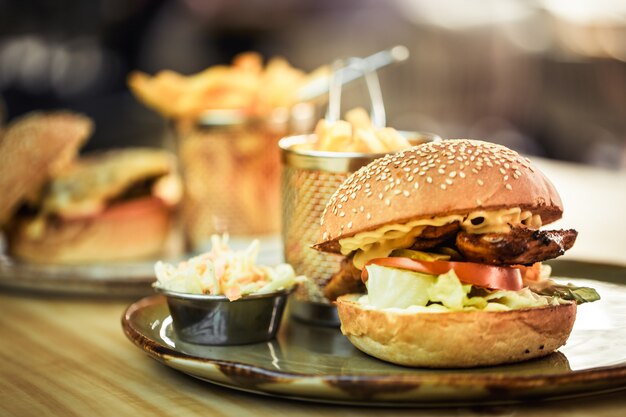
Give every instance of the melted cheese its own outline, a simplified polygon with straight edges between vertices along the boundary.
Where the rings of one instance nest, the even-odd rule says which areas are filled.
[[[454,222],[459,222],[462,229],[470,233],[482,234],[487,233],[509,233],[512,226],[523,226],[534,229],[541,227],[541,219],[539,215],[534,215],[529,211],[523,211],[519,208],[511,208],[492,211],[478,211],[472,212],[467,215],[451,215],[426,219],[419,219],[403,224],[391,224],[372,231],[361,232],[351,237],[339,240],[342,255],[347,255],[355,251],[353,262],[357,268],[362,269],[366,262],[375,258],[388,256],[395,249],[402,249],[410,247],[426,226],[433,226],[438,227]],[[479,222],[480,218],[484,219]]]

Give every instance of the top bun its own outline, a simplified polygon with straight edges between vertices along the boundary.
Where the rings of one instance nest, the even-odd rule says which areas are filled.
[[[423,144],[376,160],[351,175],[331,197],[322,216],[319,238],[315,248],[329,252],[339,252],[339,240],[365,231],[374,230],[384,225],[396,223],[401,224],[414,220],[456,214],[466,214],[479,210],[494,210],[517,207],[541,216],[542,224],[548,224],[561,218],[563,210],[561,199],[552,183],[527,158],[503,146],[478,140],[456,139]]]
[[[0,200],[0,226],[7,222],[24,199],[37,192],[49,178],[69,164],[74,159],[80,147],[93,132],[93,122],[87,116],[67,111],[55,112],[34,112],[17,119],[8,126],[4,134],[0,139],[0,192],[2,196]]]

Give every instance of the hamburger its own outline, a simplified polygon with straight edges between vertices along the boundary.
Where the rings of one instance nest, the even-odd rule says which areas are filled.
[[[341,254],[346,257],[339,272],[332,277],[325,289],[325,295],[336,302],[342,331],[357,348],[377,358],[401,365],[439,368],[483,366],[515,362],[547,355],[566,343],[575,321],[577,304],[600,298],[593,289],[558,284],[549,278],[549,268],[541,262],[560,256],[574,244],[578,233],[574,230],[541,230],[542,226],[562,218],[563,204],[555,187],[530,160],[503,146],[476,140],[448,140],[424,144],[378,159],[348,177],[329,200],[321,219],[320,237],[314,248],[322,251]]]
[[[0,140],[0,157],[4,160],[0,167],[0,186],[4,195],[11,196],[0,204],[0,225],[6,235],[10,256],[23,261],[44,264],[84,264],[143,259],[162,254],[172,229],[174,210],[180,198],[180,185],[176,176],[174,156],[164,150],[148,148],[127,148],[96,152],[77,158],[79,148],[93,130],[92,122],[85,116],[67,112],[31,114],[14,122]]]

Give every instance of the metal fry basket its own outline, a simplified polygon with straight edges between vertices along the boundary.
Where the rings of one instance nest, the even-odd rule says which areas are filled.
[[[297,273],[310,277],[309,286],[300,286],[291,305],[291,315],[304,321],[325,325],[339,325],[336,310],[323,295],[322,291],[333,274],[338,271],[343,256],[319,252],[310,247],[318,240],[320,219],[327,202],[338,187],[350,174],[385,154],[334,152],[312,150],[310,145],[316,141],[315,135],[301,135],[283,138],[278,142],[281,152],[282,174],[281,184],[282,204],[282,235],[285,261],[291,264]],[[350,59],[347,65],[354,65],[358,70],[363,71],[372,104],[372,123],[381,127],[385,125],[384,107],[376,74],[363,66],[361,60]],[[339,120],[341,89],[341,81],[335,77],[331,79],[327,120]],[[413,145],[439,139],[437,135],[427,133],[403,132]]]

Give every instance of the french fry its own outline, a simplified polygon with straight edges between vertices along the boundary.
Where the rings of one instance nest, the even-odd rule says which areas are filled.
[[[210,67],[198,73],[186,76],[167,70],[161,71],[153,76],[137,71],[131,73],[127,81],[131,90],[141,102],[167,118],[178,119],[197,119],[205,110],[220,109],[240,109],[252,115],[262,116],[267,114],[277,107],[287,107],[295,103],[297,90],[312,79],[307,74],[293,67],[283,58],[271,58],[264,68],[261,56],[257,53],[248,52],[236,56],[231,65],[219,65]],[[328,71],[322,68],[311,73],[316,77]]]
[[[345,121],[340,120],[327,126],[327,132],[322,138],[320,142],[319,150],[326,151],[335,151],[338,149],[343,149],[348,146],[352,139],[352,125]]]
[[[390,150],[380,141],[376,135],[373,130],[357,129],[357,130],[354,136],[354,140],[357,145],[361,149],[360,152],[371,153],[384,153]]]
[[[393,152],[410,147],[410,142],[394,129],[389,127],[377,128],[372,125],[369,115],[363,108],[357,107],[346,112],[345,121],[341,120],[332,123],[324,119],[318,122],[315,129],[317,140],[312,148],[325,151],[342,152],[381,153]]]
[[[376,137],[382,142],[387,149],[392,150],[398,150],[407,148],[411,146],[408,140],[404,137],[396,130],[387,126],[386,128],[377,129],[375,132]]]
[[[364,129],[368,130],[373,128],[369,115],[363,107],[357,107],[346,112],[345,119],[354,127],[355,131],[358,129]]]

